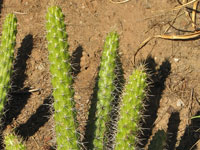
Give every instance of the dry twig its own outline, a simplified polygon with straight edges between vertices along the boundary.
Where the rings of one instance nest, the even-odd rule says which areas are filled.
[[[108,0],[112,3],[119,4],[125,3],[131,1],[129,0],[117,1],[116,2],[112,0]]]
[[[136,56],[141,49],[151,40],[154,38],[158,38],[170,40],[189,40],[194,39],[200,37],[200,31],[194,31],[193,33],[182,35],[157,35],[149,37],[140,44],[138,49],[136,51],[134,55],[134,62],[135,64],[135,60]],[[175,9],[168,10],[168,11],[181,9],[182,8],[188,6],[188,5],[193,3],[192,20],[192,25],[196,30],[196,12],[198,4],[198,3],[200,0],[193,0],[189,2],[185,3],[186,1],[187,0],[183,0],[184,4],[180,6],[173,8]]]

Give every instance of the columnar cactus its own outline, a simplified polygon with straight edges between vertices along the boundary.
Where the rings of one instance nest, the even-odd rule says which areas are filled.
[[[46,23],[46,27],[47,33],[46,37],[48,41],[49,58],[50,66],[50,70],[52,77],[51,81],[53,86],[54,108],[55,112],[54,117],[55,123],[55,127],[57,146],[57,150],[75,150],[79,149],[77,128],[76,114],[75,107],[75,103],[73,98],[74,94],[74,91],[72,87],[73,79],[72,81],[71,71],[70,56],[68,52],[68,46],[67,39],[66,26],[64,22],[64,16],[60,8],[54,6],[49,8],[46,17],[47,22]]]
[[[149,147],[148,145],[148,150],[164,150],[165,146],[166,146],[166,142],[167,136],[164,130],[158,130],[153,137],[152,142],[151,140]]]
[[[111,103],[114,98],[113,92],[115,89],[114,81],[116,76],[115,75],[116,63],[117,51],[119,43],[118,36],[118,34],[114,32],[110,32],[112,33],[109,33],[105,40],[104,49],[102,54],[100,67],[98,84],[98,88],[97,99],[98,97],[97,104],[96,120],[95,124],[96,128],[94,135],[95,135],[93,143],[94,147],[94,149],[104,149],[105,144],[107,141],[106,142],[106,137],[104,137],[105,132],[107,131],[106,124],[109,120],[109,114],[111,110]]]
[[[17,23],[17,20],[15,15],[13,14],[8,14],[4,22],[3,26],[3,30],[1,39],[0,52],[0,114],[1,116],[3,112],[4,104],[5,104],[9,88],[10,88],[10,78],[12,73],[12,69],[14,57],[14,48],[16,44]]]
[[[115,150],[125,150],[129,149],[134,150],[136,149],[137,137],[137,133],[140,127],[139,126],[139,122],[141,118],[141,111],[143,107],[143,103],[142,101],[144,98],[146,94],[145,89],[147,86],[147,75],[144,70],[144,66],[141,65],[141,66],[135,69],[132,74],[129,78],[129,80],[125,87],[125,91],[123,93],[122,99],[120,105],[118,125],[117,129],[116,140]]]
[[[14,134],[12,133],[8,134],[5,136],[5,149],[8,150],[25,150],[26,148],[23,144],[21,139]]]

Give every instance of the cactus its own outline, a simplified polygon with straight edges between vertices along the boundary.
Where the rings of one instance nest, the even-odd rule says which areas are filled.
[[[12,133],[5,135],[5,149],[8,150],[25,150],[26,148],[23,144],[21,139],[14,134]]]
[[[17,23],[17,20],[15,15],[13,14],[8,14],[4,22],[3,26],[3,30],[1,39],[0,52],[0,114],[2,117],[4,105],[6,101],[7,95],[10,88],[10,80],[12,72],[12,69],[14,57],[14,48],[16,44]]]
[[[118,125],[117,129],[115,150],[121,150],[130,149],[134,150],[136,149],[137,137],[136,137],[140,127],[139,126],[139,122],[141,118],[141,111],[143,107],[143,102],[141,101],[145,98],[146,92],[145,92],[147,85],[147,81],[146,83],[147,77],[147,73],[146,75],[144,67],[145,66],[141,65],[139,67],[135,69],[130,77],[128,82],[125,86],[125,90],[123,93],[122,100],[120,104],[119,116]]]
[[[118,38],[118,34],[114,32],[110,32],[112,33],[109,33],[105,40],[104,49],[102,54],[100,67],[98,84],[97,103],[96,121],[95,123],[96,129],[94,135],[95,135],[93,143],[95,149],[104,149],[106,141],[106,136],[104,139],[104,135],[107,130],[106,125],[106,123],[110,120],[109,118],[109,114],[111,110],[112,107],[110,105],[112,101],[114,98],[113,92],[115,89],[114,81],[116,76],[115,75],[116,63],[117,51],[119,42]]]
[[[164,130],[158,130],[154,136],[153,137],[152,142],[151,140],[149,147],[148,145],[148,150],[164,150],[166,144],[166,140],[167,138],[166,134]]]
[[[51,81],[53,88],[54,106],[55,114],[54,112],[55,127],[57,147],[57,150],[76,150],[80,148],[78,142],[79,138],[78,134],[76,130],[78,125],[77,123],[76,116],[75,103],[73,98],[74,94],[74,91],[72,87],[73,80],[71,75],[71,71],[70,56],[68,52],[68,46],[67,39],[66,26],[64,22],[64,16],[60,8],[56,6],[51,6],[48,10],[46,17],[47,21],[46,26],[47,33],[46,37],[48,42],[49,58],[50,66],[50,70],[52,77]]]

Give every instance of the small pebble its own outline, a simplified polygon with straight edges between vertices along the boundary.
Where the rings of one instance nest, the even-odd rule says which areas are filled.
[[[182,100],[180,99],[178,99],[177,103],[177,107],[181,107],[185,105],[184,104]]]
[[[179,62],[179,58],[174,58],[174,62]]]

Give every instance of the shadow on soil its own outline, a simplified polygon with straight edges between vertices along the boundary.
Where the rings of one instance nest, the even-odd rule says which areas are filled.
[[[3,4],[3,0],[0,0],[0,15],[1,13],[2,6]]]
[[[187,127],[183,136],[181,139],[180,143],[176,150],[195,150],[197,149],[196,144],[197,142],[200,138],[200,133],[199,128],[200,122],[200,118],[195,118],[197,119],[192,119],[191,122],[191,124]],[[195,116],[199,116],[200,115],[200,111],[199,110]]]
[[[149,82],[150,84],[148,91],[148,97],[145,101],[144,104],[146,107],[145,106],[144,117],[144,121],[141,122],[141,127],[143,130],[141,134],[140,132],[139,139],[141,139],[140,143],[138,145],[140,149],[144,148],[148,141],[152,133],[152,130],[154,126],[153,124],[155,121],[157,117],[157,113],[159,106],[160,100],[162,96],[163,91],[165,88],[165,82],[170,73],[171,69],[171,65],[168,59],[165,60],[160,66],[158,70],[156,70],[157,65],[151,55],[143,62],[145,62],[147,69],[147,71],[150,76]]]
[[[97,95],[98,87],[98,83],[99,75],[95,80],[95,87],[94,87],[91,101],[91,105],[90,106],[88,119],[85,132],[85,136],[83,141],[84,145],[87,148],[85,149],[89,149],[89,150],[94,148],[93,142],[94,138],[94,133],[96,129],[95,124],[96,119],[95,115],[97,108],[96,109],[97,105]]]
[[[82,46],[78,46],[74,52],[73,51],[71,63],[72,65],[72,73],[74,77],[78,75],[79,72],[80,74],[81,65],[80,67],[81,58],[83,55],[82,56],[83,50]]]
[[[18,50],[18,51],[14,64],[14,69],[12,83],[12,91],[15,90],[13,91],[19,90],[24,87],[24,82],[26,78],[27,77],[25,73],[26,69],[26,62],[31,54],[33,47],[33,36],[31,34],[27,34],[29,35],[26,35],[21,44],[21,46]]]
[[[38,130],[41,127],[48,121],[52,112],[52,107],[53,100],[52,96],[48,96],[44,101],[43,103],[36,111],[27,121],[25,124],[21,124],[20,126],[15,129],[15,132],[23,138],[24,140],[35,134]]]
[[[115,122],[117,115],[117,111],[119,102],[119,98],[121,94],[121,90],[123,89],[124,81],[122,65],[120,60],[118,56],[117,58],[117,66],[115,72],[117,76],[115,82],[115,84],[117,88],[113,93],[114,97],[115,97],[111,105],[113,105],[115,109],[113,109],[109,115],[111,116],[112,120],[106,125],[108,125],[108,129],[106,132],[106,138],[107,136],[109,140],[106,146],[104,146],[108,149],[112,147],[113,146],[114,138],[113,136],[116,128],[114,127],[117,126],[112,123]],[[94,139],[96,127],[95,124],[96,119],[97,119],[95,114],[97,110],[97,98],[98,86],[98,82],[99,76],[97,76],[97,78],[95,80],[95,86],[93,90],[93,93],[91,101],[91,105],[89,111],[88,122],[86,126],[85,137],[83,141],[86,148],[87,149],[89,150],[94,149],[93,141]]]
[[[179,112],[175,112],[173,113],[172,113],[169,119],[167,133],[167,146],[166,146],[168,150],[173,150],[175,149],[175,145],[177,141],[176,141],[178,129],[178,127],[180,123],[180,117]]]

